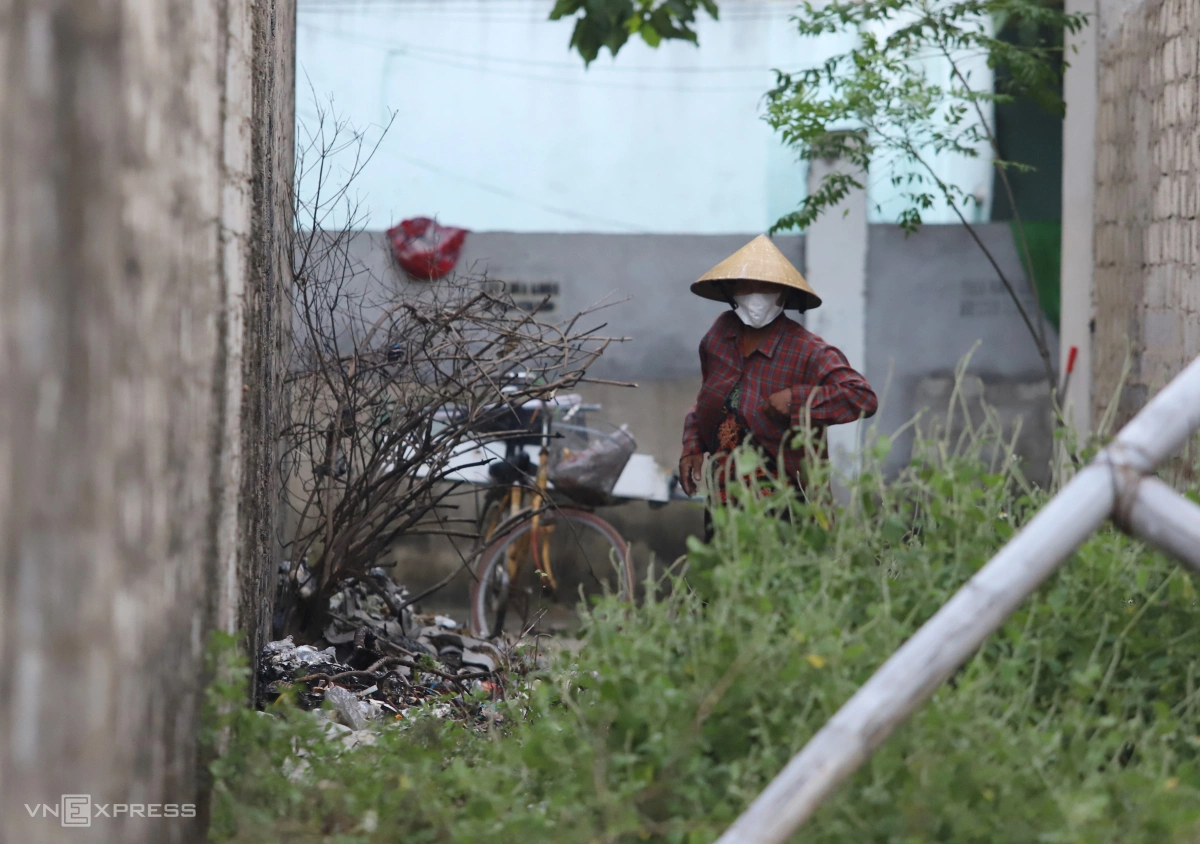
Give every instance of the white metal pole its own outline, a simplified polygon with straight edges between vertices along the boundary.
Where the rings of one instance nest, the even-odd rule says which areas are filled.
[[[1200,362],[1198,358],[1164,389],[1120,433],[1115,442],[1065,486],[1053,500],[926,623],[859,690],[812,739],[720,839],[717,844],[778,844],[785,841],[900,723],[907,719],[959,665],[1109,516],[1127,475],[1138,479],[1179,447],[1200,425]]]
[[[1127,519],[1129,531],[1139,538],[1180,560],[1195,572],[1200,574],[1200,507],[1179,494],[1167,484],[1156,478],[1146,478],[1140,483]]]

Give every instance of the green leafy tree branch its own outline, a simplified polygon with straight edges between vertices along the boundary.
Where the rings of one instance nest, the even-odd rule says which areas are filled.
[[[850,172],[830,172],[795,211],[778,220],[772,231],[807,228],[823,212],[836,205],[852,190],[865,188],[858,173],[882,171],[904,200],[897,221],[906,232],[916,231],[926,213],[943,203],[950,208],[986,257],[1014,303],[1037,348],[1052,391],[1056,383],[1043,321],[1027,309],[1013,284],[966,214],[978,199],[939,174],[932,163],[937,156],[976,158],[985,151],[991,154],[1001,188],[1016,208],[1008,170],[1029,171],[1027,164],[1003,159],[992,125],[992,108],[1024,96],[1061,115],[1065,108],[1059,89],[1063,68],[1061,33],[1079,30],[1086,21],[1082,15],[1065,13],[1055,0],[836,0],[826,4],[804,3],[794,20],[801,37],[812,38],[849,31],[856,35],[856,46],[815,68],[796,73],[777,73],[777,84],[767,95],[767,120],[804,159],[841,159],[848,163]],[[983,61],[993,72],[995,85],[972,78],[971,69]],[[1027,266],[1032,266],[1022,220],[1016,213],[1014,221]],[[1015,27],[1019,37],[1005,40],[997,33]],[[1027,280],[1035,302],[1039,296],[1033,278]]]
[[[607,48],[614,57],[631,37],[637,35],[651,47],[656,47],[664,40],[682,40],[697,44],[697,35],[694,29],[697,13],[703,11],[715,19],[719,16],[716,0],[557,0],[550,16],[550,20],[575,19],[575,26],[569,47],[577,51],[588,65],[597,58],[602,48]]]
[[[850,167],[828,173],[796,210],[777,221],[771,232],[805,228],[856,189],[864,189],[860,173],[881,173],[899,190],[903,205],[896,222],[909,233],[916,231],[927,214],[941,203],[950,208],[985,256],[1012,299],[1038,351],[1051,389],[1057,386],[1043,319],[1026,304],[967,214],[977,198],[938,173],[933,161],[944,155],[976,158],[987,151],[996,169],[998,182],[1008,199],[1025,265],[1033,267],[1024,225],[1017,207],[1008,171],[1031,172],[1029,165],[1003,158],[992,124],[993,107],[1025,97],[1060,116],[1065,110],[1060,88],[1064,68],[1063,33],[1077,31],[1086,23],[1085,15],[1065,13],[1061,0],[833,0],[827,3],[804,2],[793,19],[800,35],[806,38],[852,32],[857,45],[814,68],[795,73],[778,72],[776,86],[766,94],[767,120],[803,160],[841,159]],[[576,17],[571,45],[589,64],[604,46],[614,55],[636,33],[652,47],[669,38],[697,42],[693,24],[700,9],[717,18],[717,8],[713,0],[558,0],[551,18]],[[986,79],[972,78],[971,68],[985,64],[993,72]],[[1035,302],[1041,304],[1032,274],[1026,279]]]

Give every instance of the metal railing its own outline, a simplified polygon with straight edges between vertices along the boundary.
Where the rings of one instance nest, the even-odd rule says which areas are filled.
[[[1200,359],[1195,360],[1163,390],[1011,540],[874,673],[792,760],[720,839],[717,844],[775,844],[787,840],[870,754],[1003,624],[1027,597],[1109,518],[1124,531],[1168,553],[1200,574],[1200,508],[1151,475],[1161,462],[1180,448],[1200,426]]]

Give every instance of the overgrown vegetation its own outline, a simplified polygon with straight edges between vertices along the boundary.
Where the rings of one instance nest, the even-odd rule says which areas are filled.
[[[237,707],[244,693],[227,651],[217,652],[225,667],[210,695],[212,730],[226,730],[227,750],[214,764],[213,841],[701,842],[713,840],[871,673],[1030,517],[1047,495],[1024,484],[993,415],[955,441],[926,441],[900,478],[886,485],[870,470],[854,486],[851,506],[835,507],[831,496],[741,495],[737,506],[717,514],[717,536],[711,548],[697,544],[665,574],[635,610],[607,597],[584,609],[586,643],[579,653],[565,654],[498,709],[503,721],[473,732],[426,714],[381,730],[377,745],[348,751],[322,737],[311,715],[280,706],[271,717]],[[1185,571],[1108,529],[1095,536],[877,754],[796,838],[808,842],[1184,842],[1200,837],[1200,691],[1197,687],[1200,616],[1195,585]],[[867,463],[878,466],[889,446],[877,442]],[[791,526],[777,518],[783,506],[793,513]]]

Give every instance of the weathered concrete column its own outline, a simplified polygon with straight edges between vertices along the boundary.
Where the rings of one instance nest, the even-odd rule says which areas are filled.
[[[146,818],[150,804],[195,804],[197,800],[197,725],[206,634],[215,626],[261,634],[273,553],[275,402],[283,277],[279,268],[291,167],[293,0],[11,0],[0,5],[0,214],[0,504],[0,747],[0,823],[4,841],[170,842],[199,838],[197,821]],[[63,810],[76,822],[88,828],[64,828]],[[69,806],[61,795],[82,795]]]
[[[1093,348],[1093,421],[1107,411],[1128,358],[1130,371],[1114,413],[1115,428],[1125,423],[1153,391],[1164,385],[1200,352],[1200,122],[1200,8],[1195,0],[1098,0],[1095,231],[1095,334]]]
[[[278,439],[287,415],[284,376],[285,350],[291,323],[290,299],[286,294],[289,285],[292,235],[296,72],[296,0],[242,0],[242,12],[251,22],[250,106],[250,193],[251,210],[245,292],[240,302],[230,302],[232,313],[240,313],[242,344],[240,384],[230,394],[240,413],[240,484],[237,490],[237,604],[217,623],[228,632],[242,632],[249,653],[256,654],[269,637],[279,551],[280,485]]]
[[[1092,329],[1094,317],[1094,255],[1097,89],[1096,66],[1096,0],[1066,0],[1066,12],[1088,14],[1091,20],[1083,31],[1066,37],[1070,64],[1064,77],[1064,97],[1068,104],[1063,130],[1063,172],[1060,347],[1059,359],[1065,369],[1072,346],[1078,349],[1074,370],[1065,397],[1064,416],[1080,436],[1086,436],[1092,426]]]
[[[825,211],[806,232],[805,251],[806,278],[822,299],[822,306],[805,315],[805,327],[841,350],[847,357],[850,365],[860,372],[866,372],[866,341],[865,334],[867,257],[868,243],[866,191],[854,190],[837,206]],[[835,472],[854,477],[860,466],[859,448],[862,422],[829,427],[828,434],[830,456]],[[809,163],[808,190],[813,193],[826,175],[846,166],[836,161],[818,159]]]

